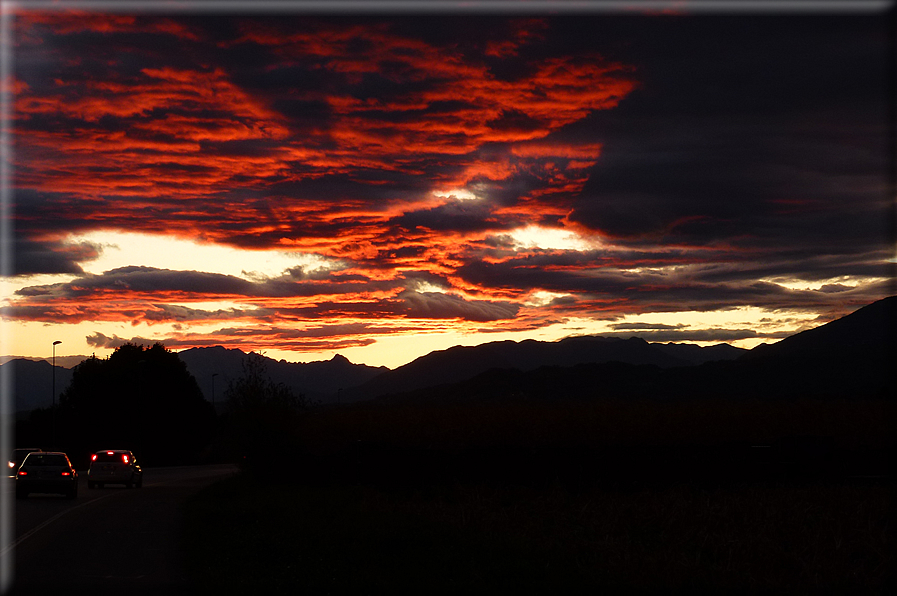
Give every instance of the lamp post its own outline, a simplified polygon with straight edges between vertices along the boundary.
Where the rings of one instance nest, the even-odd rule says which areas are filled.
[[[52,362],[52,417],[53,415],[52,424],[52,448],[56,449],[56,409],[55,372],[55,357],[56,345],[63,343],[58,340],[53,342]]]

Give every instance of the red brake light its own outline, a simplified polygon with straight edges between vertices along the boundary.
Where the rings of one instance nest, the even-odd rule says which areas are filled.
[[[23,476],[27,475],[27,472],[23,470],[20,469],[18,472],[18,475]]]
[[[63,476],[70,476],[71,474],[71,473],[67,471],[64,471],[60,474]]]
[[[122,459],[123,463],[128,464],[129,460],[128,455],[126,454],[122,454]]]
[[[97,458],[97,454],[93,454],[91,457],[91,461],[95,461]]]
[[[109,456],[113,455],[113,452],[112,451],[107,451],[107,455],[111,455]]]

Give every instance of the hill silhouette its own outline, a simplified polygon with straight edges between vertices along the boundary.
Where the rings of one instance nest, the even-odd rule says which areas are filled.
[[[557,482],[571,486],[659,486],[686,481],[709,486],[748,482],[811,482],[890,478],[894,399],[894,299],[887,299],[790,341],[732,359],[678,367],[613,361],[543,366],[525,370],[512,366],[492,367],[466,379],[444,382],[450,375],[433,367],[432,384],[405,391],[388,392],[341,409],[323,410],[308,419],[300,434],[315,464],[307,477],[354,483],[363,481],[393,486],[432,482],[516,483],[545,487]],[[494,350],[453,349],[418,360],[428,363],[467,364],[464,373],[500,360],[515,347],[505,341],[480,347]],[[371,387],[392,376],[385,373],[366,386]],[[537,352],[542,347],[536,342],[523,347]],[[617,345],[621,342],[595,341],[595,345]]]
[[[514,366],[509,359],[501,360],[495,355],[514,353],[505,342],[477,347],[490,348],[493,352],[473,348],[457,352],[465,358],[448,358],[452,350],[422,358],[408,366],[409,375],[400,368],[376,378],[361,388],[381,390],[378,396],[383,402],[458,402],[524,400],[592,399],[606,397],[669,399],[701,397],[774,399],[812,397],[856,398],[894,397],[895,321],[897,314],[897,296],[876,302],[840,319],[769,345],[762,345],[748,352],[725,352],[741,357],[709,361],[693,366],[671,365],[673,360],[625,360],[625,356],[646,355],[645,346],[656,352],[659,346],[633,339],[583,342],[592,347],[630,347],[630,352],[608,352],[607,358],[560,365],[546,357],[546,365]],[[455,382],[449,381],[453,365],[459,364],[460,372]],[[432,364],[439,361],[443,369],[424,369],[423,363]],[[482,371],[465,379],[461,375],[478,367]],[[425,385],[427,371],[432,382]],[[603,355],[597,348],[592,354]]]
[[[758,346],[738,360],[736,381],[756,388],[760,382],[780,395],[803,394],[807,395],[852,397],[859,396],[893,397],[895,385],[894,364],[897,360],[897,297],[889,297],[866,306],[848,315],[819,327],[796,334],[774,344]]]
[[[12,370],[13,384],[13,401],[12,408],[15,413],[25,413],[37,408],[50,408],[53,398],[53,365],[45,360],[14,359],[1,365]],[[59,396],[69,384],[72,378],[72,370],[56,365],[55,376],[56,402],[59,403]]]
[[[743,356],[744,360],[769,359],[853,358],[858,355],[869,356],[894,354],[897,329],[897,296],[892,296],[867,305],[848,315],[815,328],[798,333],[772,344],[761,344]]]
[[[469,379],[493,369],[511,369],[523,372],[533,371],[541,367],[571,367],[579,364],[620,362],[635,366],[650,365],[660,368],[689,367],[699,363],[720,359],[734,359],[745,351],[731,346],[716,346],[705,348],[691,344],[651,344],[640,338],[619,339],[596,336],[569,337],[556,342],[545,342],[533,340],[493,342],[470,347],[458,346],[444,350],[432,352],[405,365],[379,375],[370,381],[345,393],[347,401],[358,401],[384,395],[413,391],[439,385],[455,383]]]
[[[341,389],[359,385],[389,369],[385,367],[373,367],[362,364],[354,364],[344,357],[338,354],[329,360],[306,363],[294,363],[261,356],[265,362],[267,373],[275,383],[282,383],[298,394],[303,394],[311,402],[332,403],[337,401]],[[217,347],[195,348],[182,351],[177,354],[185,363],[189,371],[196,377],[207,400],[212,401],[212,375],[216,374],[214,389],[217,405],[221,405],[223,395],[229,381],[239,376],[242,370],[242,363],[248,354],[240,350]]]

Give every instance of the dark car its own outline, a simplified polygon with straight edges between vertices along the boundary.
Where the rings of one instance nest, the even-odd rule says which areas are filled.
[[[24,499],[31,493],[56,493],[63,494],[68,498],[73,499],[77,496],[78,488],[78,475],[66,454],[62,452],[33,452],[28,454],[17,471],[15,479],[17,498]]]
[[[128,489],[135,485],[138,489],[142,487],[142,470],[138,464],[132,452],[128,450],[102,450],[94,453],[91,457],[91,462],[88,472],[88,488],[92,489],[96,487],[101,488],[106,484],[124,484]]]
[[[10,478],[14,478],[17,470],[27,455],[33,452],[42,452],[43,450],[39,448],[18,448],[13,451],[12,457],[8,460],[9,476]]]

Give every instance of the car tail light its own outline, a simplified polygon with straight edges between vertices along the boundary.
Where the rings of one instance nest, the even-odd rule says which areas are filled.
[[[93,454],[91,457],[91,461],[96,461],[97,457],[97,454]]]
[[[26,476],[27,474],[28,473],[24,470],[19,469],[18,474],[20,476]]]
[[[123,463],[127,464],[129,463],[129,459],[127,454],[122,454],[122,459]]]
[[[107,451],[107,455],[111,455],[110,456],[114,454],[112,451]]]
[[[71,474],[72,473],[68,471],[64,471],[60,474],[63,476],[70,476]]]

